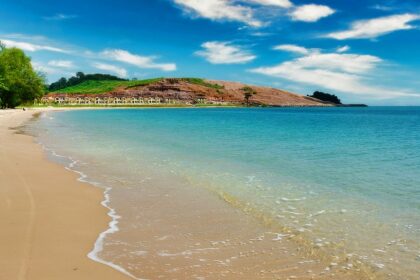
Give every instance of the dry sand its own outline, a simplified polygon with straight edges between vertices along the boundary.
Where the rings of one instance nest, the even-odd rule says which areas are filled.
[[[0,110],[0,219],[1,223],[0,238],[0,280],[26,279],[43,280],[87,279],[116,280],[130,278],[109,267],[90,260],[87,256],[100,232],[106,229],[110,218],[106,215],[107,210],[99,204],[103,197],[102,190],[83,183],[78,182],[75,174],[54,163],[47,161],[41,147],[34,142],[32,137],[20,134],[9,128],[19,126],[32,117],[34,111],[9,110],[5,111]]]

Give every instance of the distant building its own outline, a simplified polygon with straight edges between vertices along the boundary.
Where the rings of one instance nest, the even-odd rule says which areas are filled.
[[[214,100],[209,100],[201,96],[199,98],[191,99],[183,99],[174,97],[152,95],[146,96],[145,95],[127,92],[110,92],[112,93],[96,94],[76,94],[54,93],[50,93],[42,97],[39,103],[45,105],[66,105],[70,106],[85,105],[100,105],[107,106],[124,105],[131,106],[136,105],[140,106],[145,105],[181,105],[204,104],[222,104],[226,103]]]

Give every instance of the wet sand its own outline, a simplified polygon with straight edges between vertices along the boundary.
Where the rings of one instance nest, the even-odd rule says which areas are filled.
[[[0,110],[0,219],[2,223],[0,234],[0,278],[5,280],[24,279],[42,280],[57,279],[131,279],[121,273],[109,267],[90,260],[87,256],[100,232],[106,229],[110,219],[107,215],[107,210],[99,204],[103,199],[102,190],[89,185],[77,182],[77,176],[59,165],[47,161],[41,147],[35,143],[32,137],[20,134],[9,128],[19,126],[32,117],[34,111],[9,110],[4,111]]]
[[[202,188],[195,188],[169,177],[161,177],[157,180],[150,180],[142,186],[138,186],[128,196],[124,189],[115,188],[111,193],[118,214],[123,217],[119,222],[120,231],[108,237],[104,252],[100,256],[126,268],[132,274],[140,278],[153,279],[356,279],[374,279],[363,272],[349,266],[347,262],[331,256],[324,258],[309,254],[304,246],[299,246],[292,233],[283,234],[275,224],[270,225],[268,220],[262,221],[250,211],[246,214],[216,194]]]

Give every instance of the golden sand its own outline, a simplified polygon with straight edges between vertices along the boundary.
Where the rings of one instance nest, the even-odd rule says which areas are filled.
[[[45,280],[52,279],[56,280],[73,279],[111,279],[116,280],[129,278],[107,266],[92,261],[87,256],[100,232],[107,228],[109,218],[106,214],[107,210],[100,205],[103,195],[101,190],[76,181],[76,175],[66,170],[61,166],[47,161],[41,147],[34,142],[32,137],[16,133],[9,127],[15,127],[21,125],[32,117],[33,111],[10,110],[0,111],[0,219],[1,223],[0,238],[0,279],[5,280],[24,279]]]

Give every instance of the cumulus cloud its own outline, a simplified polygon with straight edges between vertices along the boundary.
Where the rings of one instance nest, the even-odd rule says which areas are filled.
[[[322,5],[310,4],[306,5],[296,6],[289,0],[172,0],[177,4],[184,9],[184,11],[191,13],[196,16],[217,21],[234,21],[243,23],[249,26],[258,28],[266,25],[269,23],[257,18],[256,14],[261,15],[259,12],[259,6],[267,6],[290,10],[289,15],[294,21],[315,22],[336,12],[328,6]]]
[[[127,70],[121,67],[116,66],[114,65],[103,63],[102,63],[96,62],[98,63],[93,63],[92,66],[98,69],[114,73],[118,75],[120,77],[127,77]]]
[[[253,10],[249,7],[248,7],[225,0],[174,0],[175,3],[181,6],[185,10],[201,17],[213,20],[224,20],[241,22],[254,27],[259,27],[263,25],[262,22],[254,18]]]
[[[243,64],[253,60],[257,57],[248,51],[244,50],[242,46],[233,45],[228,42],[210,41],[212,42],[206,42],[201,45],[204,50],[197,51],[196,55],[203,57],[209,62],[213,64]]]
[[[296,45],[290,44],[282,44],[284,45],[279,45],[272,48],[275,50],[279,50],[286,51],[299,54],[309,54],[311,51],[308,49],[304,47]]]
[[[319,52],[306,54],[298,58],[273,66],[255,68],[250,70],[252,72],[285,79],[295,82],[317,86],[332,90],[354,94],[368,95],[382,99],[391,98],[401,96],[412,96],[417,94],[384,88],[376,86],[372,86],[369,82],[372,73],[382,61],[379,57],[368,55],[333,53],[323,53]]]
[[[343,53],[346,52],[350,50],[350,46],[346,45],[338,48],[337,49],[336,51],[339,53]]]
[[[393,32],[401,30],[407,30],[415,28],[415,26],[409,24],[409,23],[420,19],[420,15],[414,14],[402,14],[398,15],[394,15],[377,18],[366,20],[362,20],[354,22],[348,30],[330,33],[324,36],[330,38],[339,40],[352,39],[365,39],[376,38],[383,35]]]
[[[54,67],[44,63],[38,61],[31,61],[32,65],[35,70],[43,73],[49,75],[56,75],[69,76],[72,74],[69,72],[65,70],[67,69],[56,67]]]
[[[75,66],[73,62],[74,61],[66,60],[52,60],[48,62],[48,65],[53,67],[66,68],[74,68]]]
[[[31,52],[42,51],[46,51],[64,53],[68,53],[68,51],[60,48],[55,47],[48,45],[42,45],[28,42],[18,41],[6,39],[1,39],[0,37],[0,41],[6,45],[6,47],[14,47],[19,48],[23,50]]]
[[[176,71],[176,64],[172,63],[159,63],[155,62],[156,57],[148,56],[143,56],[131,53],[125,50],[119,49],[110,49],[102,52],[101,56],[108,59],[125,63],[133,65],[140,68],[151,69],[158,69],[164,71]]]
[[[287,0],[247,0],[247,2],[255,3],[257,4],[271,6],[275,6],[285,8],[289,8],[293,6],[293,4],[291,1]]]
[[[309,5],[304,5],[300,6],[293,10],[290,14],[292,20],[298,21],[309,22],[316,22],[321,19],[329,16],[335,13],[335,10],[327,6],[323,5],[311,4],[307,4]]]

